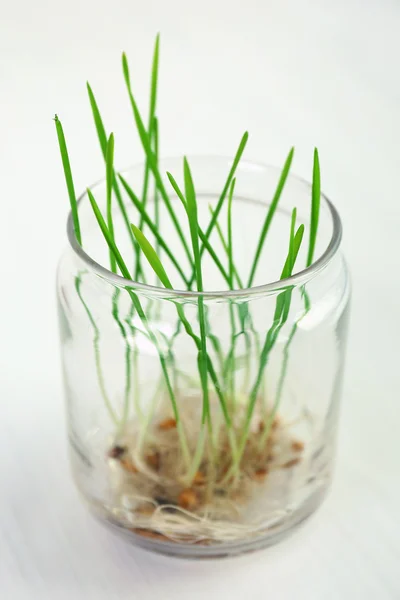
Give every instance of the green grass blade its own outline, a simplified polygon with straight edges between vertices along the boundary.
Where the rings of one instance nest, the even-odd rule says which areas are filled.
[[[185,156],[184,161],[184,179],[185,185],[186,207],[194,258],[197,289],[199,292],[203,292],[203,282],[198,232],[198,219],[196,195],[190,168],[187,160]],[[200,331],[201,348],[198,356],[203,396],[202,423],[204,424],[209,417],[209,402],[207,378],[207,352],[206,329],[204,303],[204,299],[201,295],[198,299],[198,312]]]
[[[162,264],[160,260],[155,251],[146,237],[135,225],[131,224],[132,229],[138,243],[141,249],[145,255],[150,265],[160,280],[166,288],[172,289],[172,285]]]
[[[180,188],[175,179],[171,173],[167,171],[166,175],[170,182],[175,192],[182,203],[186,211],[186,200],[184,195]]]
[[[232,221],[232,203],[236,179],[234,178],[230,187],[228,201],[227,219],[228,241],[228,255],[229,269],[230,289],[234,289],[234,279],[233,281],[234,274],[233,251]]]
[[[88,82],[87,84],[87,89],[95,126],[99,141],[100,146],[104,160],[106,161],[107,143],[107,135],[97,102],[92,89]],[[113,178],[113,188],[128,234],[133,247],[136,249],[137,245],[131,229],[128,215],[125,207],[114,171]],[[144,284],[146,281],[144,275],[141,271],[141,273]]]
[[[236,461],[240,461],[243,454],[250,429],[251,421],[258,395],[259,389],[262,383],[263,374],[268,362],[269,357],[272,350],[278,337],[279,332],[285,322],[281,319],[285,314],[285,303],[281,301],[284,294],[291,299],[291,289],[279,294],[276,303],[276,308],[273,322],[267,333],[260,357],[259,366],[255,382],[250,394],[243,430],[236,457]],[[300,248],[304,232],[304,226],[301,224],[293,237],[292,217],[289,242],[289,248],[282,272],[286,279],[291,276]],[[235,465],[233,465],[226,476],[227,478],[232,472]]]
[[[273,198],[268,210],[261,232],[252,265],[251,271],[249,277],[247,287],[251,287],[253,283],[256,271],[262,250],[267,234],[278,205],[284,187],[289,173],[294,153],[294,148],[292,147],[288,155],[281,173]]]
[[[75,235],[79,244],[82,245],[82,240],[79,219],[77,202],[70,164],[68,152],[64,134],[62,125],[57,115],[54,118],[61,156],[68,193],[73,221]]]
[[[238,165],[247,143],[249,135],[247,131],[243,135],[241,140],[226,181],[225,185],[215,208],[213,215],[205,233],[206,238],[209,238],[214,227],[221,209],[224,201],[227,194]],[[202,248],[202,253],[204,250],[204,245]]]
[[[121,255],[113,237],[110,233],[104,219],[93,195],[93,194],[89,188],[87,188],[87,193],[94,213],[99,226],[106,241],[108,245],[110,250],[113,252],[114,256],[122,275],[126,279],[131,280],[131,276],[127,267]]]
[[[220,272],[222,276],[229,286],[230,282],[229,274],[223,266],[218,256],[214,250],[211,244],[206,237],[206,235],[198,224],[197,229],[198,235],[203,243]],[[167,176],[172,186],[178,197],[181,201],[187,213],[187,202],[185,197],[171,173],[167,171]],[[192,275],[192,278],[188,285],[189,289],[191,289],[194,279]]]
[[[114,229],[112,213],[112,187],[114,176],[114,170],[113,166],[114,158],[114,135],[111,133],[107,142],[106,155],[106,195],[107,217],[107,223],[110,234],[114,240]],[[113,273],[117,273],[116,261],[111,249],[110,252],[110,268]]]
[[[151,147],[151,140],[146,130],[136,102],[132,92],[129,69],[127,58],[124,52],[122,58],[122,64],[125,81],[127,88],[137,130],[150,167],[152,171],[162,198],[166,206],[174,225],[190,263],[192,264],[192,259],[190,251],[178,219],[172,206],[162,180],[158,167],[155,155]]]
[[[222,207],[238,165],[247,143],[248,139],[248,132],[245,132],[241,140],[230,170],[224,187],[218,201],[211,219],[206,231],[201,237],[202,244],[200,252],[201,252],[201,256],[206,248],[210,252],[209,238],[216,223],[220,211]],[[190,290],[195,278],[195,271],[193,268],[193,273],[190,282],[189,288]]]
[[[152,138],[154,131],[154,125],[156,105],[157,95],[158,76],[159,54],[159,33],[156,38],[153,56],[151,75],[150,96],[150,100],[148,124],[148,133],[151,145]],[[147,203],[149,182],[150,168],[148,159],[146,157],[145,171],[142,194],[142,199],[143,207],[145,208]],[[137,251],[136,260],[135,278],[137,279],[141,270],[140,261],[140,253]],[[141,215],[139,223],[139,229],[142,230],[144,223]]]
[[[99,141],[100,146],[105,159],[107,147],[107,136],[101,116],[95,97],[89,82],[87,82],[87,90],[91,107],[92,112]]]
[[[183,456],[188,465],[190,461],[190,454],[188,449],[186,437],[183,429],[178,408],[168,372],[165,359],[161,350],[156,336],[150,326],[137,294],[127,287],[126,290],[130,297],[135,307],[137,313],[142,322],[145,329],[156,349],[159,356],[160,364],[167,387],[170,398],[174,416],[177,422],[177,429],[180,440]],[[131,280],[131,276],[120,252],[109,232],[105,221],[90,189],[87,192],[91,205],[99,226],[109,247],[113,252],[120,271],[125,279]]]
[[[150,131],[154,120],[156,108],[157,94],[158,83],[159,61],[160,34],[157,34],[155,42],[153,57],[152,66],[151,76],[150,97],[149,120],[148,130]]]
[[[304,232],[304,225],[300,225],[293,238],[293,246],[292,250],[293,254],[293,259],[298,255],[299,250],[302,240]],[[293,267],[294,267],[295,261],[291,259],[289,255],[286,258],[283,269],[281,273],[280,279],[282,280],[291,276]]]
[[[305,312],[293,325],[289,336],[283,351],[283,358],[280,376],[278,382],[275,401],[271,412],[265,425],[263,434],[260,443],[260,448],[264,444],[269,434],[272,423],[280,404],[289,360],[289,351],[290,347],[298,328],[299,323],[311,309],[311,302],[304,285],[300,290],[304,301]],[[320,203],[320,172],[318,152],[315,148],[314,155],[312,191],[310,227],[310,232],[307,261],[306,266],[308,267],[312,264],[314,255],[315,245],[318,230]],[[281,320],[287,316],[285,312]],[[295,246],[296,240],[294,243],[294,251],[296,250]]]
[[[159,149],[159,130],[158,121],[157,117],[154,117],[153,126],[153,138],[155,159],[158,167]],[[154,196],[154,222],[155,226],[159,231],[160,225],[159,199],[158,187],[155,181]],[[159,241],[156,238],[156,251],[159,256],[160,254]]]
[[[173,289],[171,282],[156,252],[149,241],[143,233],[138,230],[134,225],[132,225],[134,233],[140,246],[150,265],[165,287],[169,289]],[[228,426],[232,426],[230,420],[226,407],[226,402],[223,396],[221,387],[211,360],[210,356],[206,355],[207,360],[206,365],[212,381],[215,387],[221,406],[224,417]],[[177,303],[176,307],[179,318],[187,333],[194,341],[199,352],[199,354],[202,350],[202,345],[201,340],[194,332],[190,324],[185,315],[183,306]],[[216,337],[214,341],[217,353],[221,351],[219,341]],[[205,323],[207,327],[206,315],[205,313]],[[206,330],[206,335],[209,333]],[[210,338],[215,336],[210,336]]]
[[[190,169],[186,156],[184,159],[184,176],[186,208],[189,224],[190,233],[193,251],[196,274],[197,291],[203,292],[203,281],[201,263],[199,241],[199,233],[197,203],[193,181]]]
[[[320,203],[321,195],[320,172],[319,157],[317,147],[314,150],[313,172],[312,189],[311,217],[310,222],[310,233],[308,253],[306,266],[308,267],[312,264],[314,256],[315,246],[319,221]]]
[[[285,261],[284,267],[283,267],[280,279],[284,280],[292,275],[293,270],[303,238],[304,232],[304,225],[300,225],[296,233],[294,233],[295,209],[292,214],[291,230],[291,234],[289,246],[289,252]],[[291,300],[291,290],[287,289],[280,293],[277,299],[274,320],[277,322],[283,320],[282,315],[286,315],[284,322],[287,318]]]
[[[290,237],[289,252],[289,258],[291,267],[293,268],[294,264],[294,247],[295,229],[297,214],[297,209],[293,208],[292,212],[291,221]]]
[[[231,406],[233,411],[235,410],[236,402],[235,368],[236,357],[235,356],[236,341],[237,337],[234,313],[233,302],[229,301],[229,309],[231,332],[231,348],[228,356],[226,368],[226,379],[229,383],[229,393]],[[232,215],[232,203],[236,181],[235,177],[232,181],[229,191],[227,213],[228,252],[229,273],[230,285],[230,289],[234,289],[234,274],[233,251]]]
[[[176,258],[166,242],[159,232],[159,229],[154,224],[140,201],[122,175],[119,175],[119,179],[133,204],[140,214],[143,215],[143,219],[151,231],[162,248],[176,268],[186,286],[189,284],[185,274]]]

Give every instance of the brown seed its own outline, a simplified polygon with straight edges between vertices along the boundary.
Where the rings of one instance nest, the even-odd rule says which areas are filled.
[[[300,462],[301,459],[299,458],[294,458],[290,460],[282,465],[282,468],[288,469],[296,465]]]
[[[178,497],[178,502],[179,506],[185,509],[190,510],[194,509],[198,503],[198,498],[194,490],[190,488],[186,488],[180,493]]]
[[[109,458],[117,459],[119,458],[125,453],[126,449],[127,448],[117,445],[115,445],[109,450],[108,455]]]
[[[214,543],[212,539],[206,539],[208,538],[204,539],[198,540],[194,542],[195,545],[208,546],[212,545]]]
[[[167,541],[173,541],[168,538],[162,534],[159,533],[148,529],[138,528],[133,528],[132,531],[137,534],[141,535],[143,537],[160,540]]]
[[[258,432],[261,433],[265,430],[265,424],[262,420],[261,422],[260,420],[258,428]]]
[[[205,475],[200,471],[197,471],[197,472],[193,480],[193,483],[196,485],[204,485],[206,481]]]
[[[153,468],[154,470],[158,471],[160,467],[160,455],[157,451],[153,453],[146,456],[146,460],[147,464]]]
[[[274,419],[274,420],[271,427],[273,431],[276,430],[281,423],[280,419],[277,415]]]
[[[175,428],[176,428],[176,420],[173,418],[165,418],[164,420],[159,423],[158,428],[165,431]]]
[[[304,444],[302,441],[298,440],[294,440],[291,445],[293,451],[296,452],[302,452],[304,449]]]
[[[266,477],[269,471],[268,468],[265,467],[257,469],[254,473],[254,478],[255,480],[260,482],[264,480]]]
[[[121,464],[126,471],[133,474],[138,472],[138,470],[133,463],[129,458],[125,458],[120,461]]]

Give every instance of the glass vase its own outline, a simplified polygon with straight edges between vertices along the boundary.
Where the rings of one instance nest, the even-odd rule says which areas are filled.
[[[140,262],[117,201],[113,201],[115,239],[133,278],[129,281],[108,269],[109,253],[85,193],[79,200],[82,248],[75,238],[71,216],[68,221],[68,247],[60,260],[57,283],[71,465],[76,485],[93,513],[139,546],[165,554],[189,557],[225,556],[252,550],[278,541],[311,514],[321,502],[331,482],[345,351],[350,290],[348,272],[340,250],[341,222],[336,210],[328,199],[322,195],[315,261],[306,269],[307,242],[301,246],[294,275],[281,281],[280,277],[287,252],[292,208],[297,207],[297,222],[305,225],[304,240],[309,236],[311,185],[293,176],[288,178],[251,286],[246,288],[261,227],[281,174],[276,168],[244,162],[238,166],[231,214],[233,247],[232,259],[227,256],[227,215],[225,207],[209,240],[225,269],[241,281],[240,289],[230,289],[207,251],[203,253],[204,293],[185,290],[177,268],[190,280],[191,265],[156,189],[150,189],[145,210],[155,218],[169,250],[161,249],[120,184],[120,192],[129,221],[141,226],[163,257],[163,263],[173,283],[173,289],[163,288],[142,254]],[[206,229],[225,182],[232,161],[222,158],[196,158],[190,160],[197,193],[199,222]],[[122,175],[129,186],[141,193],[143,166],[128,170]],[[106,187],[104,181],[91,188],[102,212],[106,215]],[[160,162],[160,172],[180,173],[182,162],[173,159]],[[206,356],[201,351],[199,314],[206,333]],[[176,195],[167,190],[176,214],[184,210]],[[179,222],[190,240],[183,211]],[[136,283],[138,272],[147,283]],[[283,319],[281,305],[289,307]]]

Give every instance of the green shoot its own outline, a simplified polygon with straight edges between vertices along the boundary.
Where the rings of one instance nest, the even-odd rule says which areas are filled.
[[[158,33],[156,38],[153,56],[150,91],[150,103],[148,125],[148,133],[151,141],[154,128],[156,104],[157,92],[159,56],[159,41],[160,37]],[[149,179],[150,172],[148,159],[146,159],[145,168],[145,172],[142,195],[142,203],[144,209],[147,202]],[[140,253],[137,252],[136,262],[135,279],[139,277],[141,271],[140,264]],[[139,225],[139,229],[143,229],[143,219],[141,215]]]
[[[227,225],[228,237],[228,255],[229,269],[230,289],[234,289],[234,279],[233,281],[234,274],[233,251],[233,246],[232,223],[232,203],[236,179],[233,179],[229,190],[228,207],[227,215],[228,215]]]
[[[54,120],[55,122],[59,145],[67,188],[69,196],[72,217],[73,219],[74,230],[76,238],[79,244],[82,245],[82,240],[79,219],[77,203],[71,169],[67,147],[61,122],[56,114]]]
[[[107,136],[101,114],[92,89],[88,82],[87,84],[87,89],[95,126],[99,141],[100,146],[104,160],[106,161],[107,145]],[[117,201],[120,210],[129,236],[133,247],[135,247],[135,241],[130,226],[129,219],[124,202],[121,195],[116,177],[114,172],[113,177],[113,188]],[[144,283],[146,282],[144,273],[141,273]]]
[[[218,256],[211,245],[206,236],[198,224],[197,230],[199,238],[203,243],[220,272],[222,276],[229,286],[230,280],[229,275],[223,266]],[[181,201],[186,211],[187,209],[186,200],[176,181],[171,173],[167,172],[167,176],[170,182],[178,197]],[[188,287],[191,288],[193,281],[192,279],[188,284]]]
[[[87,82],[87,90],[91,107],[93,118],[95,123],[96,131],[98,136],[99,142],[104,159],[106,158],[107,142],[107,136],[102,119],[95,97],[89,82]]]
[[[207,239],[209,238],[212,232],[226,196],[230,187],[232,180],[235,175],[236,170],[241,158],[247,143],[249,135],[248,132],[244,132],[237,151],[235,156],[225,184],[216,206],[212,217],[205,234]],[[204,253],[204,247],[202,247],[201,252]]]
[[[136,226],[132,225],[133,232],[145,256],[153,270],[167,289],[173,289],[172,284],[156,252],[144,234]],[[213,383],[220,402],[223,414],[228,427],[232,425],[227,409],[226,402],[223,396],[219,382],[209,354],[207,356],[207,366],[210,377]],[[194,333],[192,327],[186,317],[183,306],[179,302],[175,304],[180,321],[179,320],[176,335],[178,335],[181,322],[184,327],[186,332],[194,341],[199,352],[202,347],[200,338]],[[207,325],[206,313],[205,312],[206,334],[211,339],[216,336],[210,335]],[[216,337],[214,341],[217,353],[221,351],[218,340]]]
[[[190,251],[177,217],[169,199],[160,175],[155,155],[151,147],[151,140],[146,130],[136,102],[132,92],[129,69],[128,62],[125,53],[122,54],[122,64],[124,77],[137,129],[149,166],[152,171],[162,198],[166,206],[190,263],[192,266],[192,259]]]
[[[156,103],[157,95],[158,75],[159,59],[159,52],[160,34],[157,34],[155,44],[153,56],[152,68],[151,79],[150,104],[149,115],[149,123],[148,130],[150,130],[155,116]]]
[[[314,255],[317,231],[318,230],[320,206],[321,191],[320,180],[320,169],[318,151],[316,147],[314,150],[313,177],[312,182],[312,199],[311,208],[310,231],[309,246],[306,266],[308,267],[312,264]]]
[[[145,236],[140,229],[135,226],[136,225],[131,224],[132,229],[135,236],[137,240],[139,246],[145,255],[148,261],[152,267],[157,276],[166,288],[173,289],[172,285],[160,260],[155,251]]]
[[[266,337],[260,356],[257,377],[250,394],[246,415],[243,427],[243,431],[239,445],[236,460],[240,461],[244,451],[258,394],[259,389],[262,383],[263,374],[268,362],[270,353],[275,344],[280,330],[283,326],[288,314],[287,301],[290,307],[291,288],[289,288],[279,294],[276,301],[276,307],[273,324],[268,331]],[[281,278],[283,280],[291,276],[300,248],[302,241],[305,227],[301,224],[293,237],[293,214],[292,216],[289,244],[289,251],[282,271]],[[231,475],[236,465],[233,464],[226,477]],[[289,299],[282,301],[282,297]],[[295,209],[293,212],[295,219]]]
[[[231,404],[234,410],[236,402],[235,393],[235,354],[236,338],[237,340],[234,312],[232,302],[229,302],[229,307],[231,331],[231,349],[229,353],[227,362],[229,365],[228,371],[230,375],[230,396]],[[229,191],[227,214],[227,226],[228,240],[227,244],[229,268],[230,290],[234,288],[234,274],[233,251],[232,215],[232,203],[236,181],[235,177],[232,181]]]
[[[189,165],[185,156],[184,161],[184,175],[186,203],[186,210],[188,219],[194,259],[197,290],[203,293],[203,281],[200,252],[199,243],[199,234],[197,208],[197,204],[195,190]],[[202,423],[203,427],[208,421],[209,432],[212,432],[209,408],[209,399],[207,377],[207,349],[205,316],[204,303],[204,298],[201,294],[198,298],[198,313],[200,332],[201,347],[198,354],[198,361],[201,384],[203,392]],[[199,462],[196,454],[196,460],[192,467],[190,474],[194,474],[197,470]]]
[[[159,145],[159,135],[158,120],[155,116],[153,126],[153,133],[154,149],[155,159],[158,169]],[[157,186],[155,183],[154,196],[154,223],[157,230],[159,230],[160,224],[159,201],[159,195]],[[160,255],[159,242],[156,238],[156,251]]]
[[[158,242],[174,265],[186,286],[188,286],[188,281],[178,261],[173,253],[170,249],[169,246],[161,235],[158,228],[154,224],[140,201],[122,175],[118,176],[125,190],[135,207],[143,218],[143,222],[145,222],[155,237]]]
[[[285,162],[280,178],[262,228],[254,259],[253,258],[252,266],[248,281],[247,287],[250,288],[253,283],[257,266],[260,258],[261,253],[269,228],[276,210],[285,184],[289,173],[294,153],[294,148],[292,147]]]
[[[214,211],[213,215],[205,233],[201,238],[202,244],[200,252],[202,256],[206,248],[210,253],[210,245],[208,242],[210,236],[215,225],[219,214],[221,210],[233,178],[247,143],[249,135],[246,131],[242,137],[225,184]],[[195,279],[195,268],[190,281],[189,290]]]
[[[177,425],[177,429],[180,440],[183,456],[188,465],[190,461],[190,455],[184,430],[181,422],[178,408],[166,365],[165,359],[159,345],[157,338],[151,328],[141,305],[139,298],[130,288],[125,288],[130,297],[137,313],[142,322],[145,329],[156,349],[158,353],[161,367],[164,376],[174,415]],[[116,244],[108,229],[100,210],[90,189],[87,189],[88,196],[94,213],[100,228],[107,243],[110,249],[113,253],[119,268],[124,278],[130,280],[131,276],[128,269]]]
[[[227,373],[231,366],[235,372],[236,368],[235,365],[231,365],[234,347],[239,335],[244,335],[247,350],[246,355],[246,378],[243,383],[244,390],[248,388],[248,378],[250,373],[251,343],[249,335],[246,329],[246,323],[253,334],[257,350],[260,346],[259,336],[254,327],[248,307],[246,303],[242,303],[237,305],[239,319],[241,326],[241,330],[238,334],[236,331],[231,339],[231,346],[223,372]],[[243,282],[233,261],[233,256],[230,261],[230,253],[227,240],[225,238],[218,220],[216,220],[215,226],[223,248],[228,258],[228,262],[231,262],[230,285],[230,289],[234,289],[234,280],[235,278],[240,289],[244,288]],[[214,214],[213,208],[209,205],[211,216]],[[232,328],[233,315],[230,315]]]
[[[307,258],[306,266],[308,267],[312,264],[314,255],[315,245],[319,222],[320,200],[321,196],[320,185],[320,172],[318,151],[315,147],[314,154],[312,189],[311,216],[310,221],[310,233]],[[280,375],[277,388],[275,402],[270,420],[273,419],[280,404],[289,361],[289,352],[290,346],[293,340],[300,322],[307,314],[311,308],[311,304],[310,299],[306,291],[305,286],[302,286],[301,291],[304,301],[305,311],[303,315],[294,322],[290,333],[283,350],[283,357]],[[265,439],[269,429],[266,427],[261,442]]]
[[[112,188],[114,173],[113,165],[114,157],[114,136],[112,132],[107,142],[106,155],[106,195],[107,217],[107,223],[110,234],[114,239],[114,229],[112,213]],[[113,273],[117,273],[115,257],[110,249],[110,268]]]

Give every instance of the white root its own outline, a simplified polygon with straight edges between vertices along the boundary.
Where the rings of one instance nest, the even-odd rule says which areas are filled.
[[[227,455],[227,437],[222,427],[216,455],[221,464],[211,465],[207,453],[203,458],[201,465],[203,480],[190,489],[198,501],[191,511],[180,505],[180,494],[184,487],[185,467],[181,453],[176,428],[164,430],[157,425],[170,415],[159,408],[155,414],[153,401],[151,422],[147,419],[146,426],[147,433],[145,441],[138,421],[128,423],[123,436],[117,443],[125,448],[125,456],[135,468],[127,470],[122,459],[115,475],[118,460],[112,461],[114,476],[111,481],[114,502],[113,515],[124,526],[144,535],[159,534],[175,542],[198,543],[229,542],[255,536],[278,522],[287,513],[277,505],[266,512],[263,503],[257,506],[257,501],[270,493],[272,472],[278,472],[279,485],[287,486],[293,469],[281,469],[288,463],[303,460],[306,454],[292,451],[293,438],[287,424],[279,420],[261,458],[259,450],[259,432],[257,428],[262,416],[256,415],[248,446],[242,462],[241,469],[236,480],[225,482],[221,468],[226,467]],[[186,401],[181,411],[187,436],[193,453],[198,434],[199,424],[198,402]],[[148,458],[156,453],[161,465],[154,466]]]

